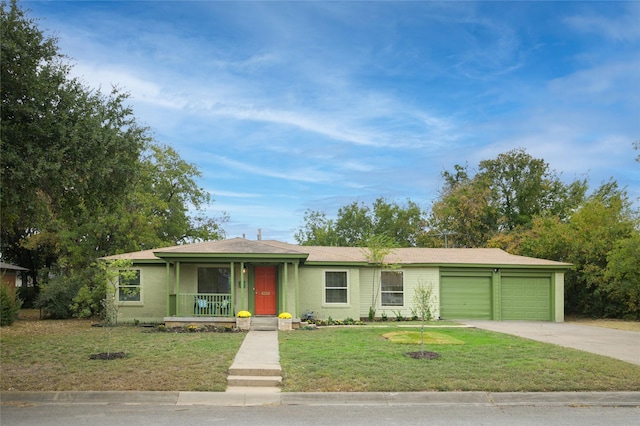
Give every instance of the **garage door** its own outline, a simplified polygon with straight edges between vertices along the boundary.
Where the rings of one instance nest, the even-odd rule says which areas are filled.
[[[501,289],[501,318],[504,320],[551,320],[551,279],[548,277],[504,277],[503,275]]]
[[[491,319],[491,277],[446,276],[441,276],[440,299],[440,316],[444,319]]]

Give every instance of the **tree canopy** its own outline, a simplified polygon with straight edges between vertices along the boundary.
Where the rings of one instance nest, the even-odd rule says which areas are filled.
[[[72,66],[59,50],[56,39],[44,35],[34,20],[29,19],[15,1],[1,3],[0,39],[1,98],[0,123],[2,127],[0,166],[2,215],[0,224],[2,254],[5,259],[30,269],[36,282],[39,269],[54,271],[57,277],[69,277],[86,269],[99,257],[117,253],[177,244],[196,240],[221,238],[224,234],[221,226],[227,218],[206,217],[205,210],[212,202],[211,196],[196,183],[201,174],[196,166],[183,160],[174,149],[154,141],[148,128],[139,125],[128,103],[129,94],[115,87],[107,94],[87,87],[79,80],[70,76]],[[47,271],[42,277],[53,275]]]
[[[467,166],[456,165],[453,172],[443,172],[445,183],[439,198],[433,205],[427,222],[431,235],[450,235],[453,245],[463,247],[484,247],[492,237],[530,224],[537,215],[555,215],[564,218],[583,201],[587,188],[586,180],[577,180],[569,184],[564,184],[556,173],[549,170],[548,164],[542,159],[535,159],[523,149],[516,149],[499,155],[494,159],[480,161],[477,175],[470,177]],[[429,246],[438,244],[432,238]]]
[[[602,185],[567,219],[563,220],[556,216],[537,216],[530,227],[517,229],[506,237],[490,241],[489,245],[502,246],[512,253],[568,262],[573,265],[565,278],[565,309],[567,313],[603,317],[628,317],[640,320],[640,265],[637,246],[640,236],[638,215],[632,209],[626,193],[612,181]]]
[[[335,219],[328,219],[326,212],[307,210],[303,225],[298,228],[296,239],[301,244],[376,247],[372,242],[384,241],[383,248],[416,246],[433,247],[499,247],[511,253],[568,262],[573,265],[565,277],[565,305],[567,313],[596,316],[640,318],[640,264],[637,247],[640,236],[640,219],[624,188],[619,188],[615,180],[604,183],[589,194],[587,179],[564,183],[543,159],[532,158],[524,149],[516,149],[479,163],[475,174],[470,173],[468,165],[455,165],[453,170],[443,172],[443,189],[427,214],[410,200],[404,206],[379,199],[371,206],[355,202],[340,208]],[[632,148],[640,149],[636,141]]]
[[[418,205],[410,200],[403,205],[378,198],[371,207],[363,203],[353,202],[339,209],[335,220],[327,218],[326,212],[307,210],[304,217],[304,222],[295,233],[295,240],[302,245],[353,246],[366,246],[373,236],[384,236],[396,245],[403,247],[415,246],[423,228],[423,222],[422,211]]]

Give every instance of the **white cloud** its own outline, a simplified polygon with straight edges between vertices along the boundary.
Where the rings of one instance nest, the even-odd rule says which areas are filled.
[[[567,25],[581,32],[592,33],[619,41],[635,41],[640,39],[640,3],[636,2],[610,2],[621,6],[619,13],[616,17],[605,16],[601,13],[592,12],[569,17],[565,19]]]
[[[333,180],[336,176],[314,169],[313,167],[309,167],[294,169],[289,169],[282,171],[276,168],[262,167],[230,159],[223,156],[215,155],[208,155],[207,157],[224,166],[240,171],[266,177],[288,180],[313,183],[326,182]]]
[[[549,82],[549,92],[561,101],[596,103],[600,105],[620,101],[628,102],[640,107],[640,77],[640,58],[636,57],[624,62],[620,61],[599,64],[590,68],[579,70],[566,76],[554,79]]]
[[[258,193],[251,193],[235,191],[215,190],[208,190],[206,191],[215,197],[236,198],[259,198],[263,196]]]

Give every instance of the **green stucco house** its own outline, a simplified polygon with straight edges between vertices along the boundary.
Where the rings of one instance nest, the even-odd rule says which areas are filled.
[[[443,319],[536,320],[563,322],[564,318],[564,274],[571,264],[509,254],[499,249],[455,249],[401,248],[393,250],[384,263],[393,264],[394,268],[382,268],[367,262],[366,249],[351,247],[300,246],[271,240],[251,240],[235,238],[115,255],[104,259],[129,259],[135,272],[117,284],[116,298],[119,322],[165,322],[232,318],[241,310],[247,310],[255,316],[274,316],[287,311],[297,319],[312,311],[316,319],[367,318],[374,299],[376,316],[385,314],[392,318],[398,313],[407,316],[412,315],[414,290],[418,285],[431,286],[434,297],[434,315]]]

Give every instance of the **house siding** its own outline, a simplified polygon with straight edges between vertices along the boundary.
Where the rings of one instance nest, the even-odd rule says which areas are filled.
[[[303,314],[308,310],[313,311],[317,319],[327,319],[330,317],[334,319],[341,319],[350,318],[357,319],[360,315],[360,288],[361,272],[358,268],[313,266],[314,267],[305,267],[300,269],[300,313]],[[324,304],[324,275],[325,271],[346,271],[348,278],[348,303],[344,305]]]
[[[436,319],[439,315],[439,304],[438,300],[439,290],[439,270],[436,266],[431,268],[425,267],[412,267],[406,266],[395,270],[403,272],[403,306],[382,306],[381,293],[377,295],[375,309],[377,318],[384,314],[391,318],[395,317],[399,313],[406,318],[412,315],[413,302],[416,288],[421,284],[432,288],[433,300],[433,306],[432,313]],[[373,279],[375,273],[376,277],[375,285],[379,287],[381,270],[376,268],[367,268],[361,270],[360,291],[360,318],[367,318],[373,300],[372,296],[374,287]]]
[[[295,264],[286,264],[286,273],[283,273],[283,283],[286,278],[286,281],[279,295],[278,313],[287,312],[291,314],[295,317],[299,317],[304,311],[300,312],[296,296],[296,268]]]
[[[166,308],[166,270],[164,265],[147,266],[133,267],[133,269],[140,269],[141,302],[132,302],[118,303],[118,322],[127,323],[138,321],[142,323],[153,323],[162,322]]]

